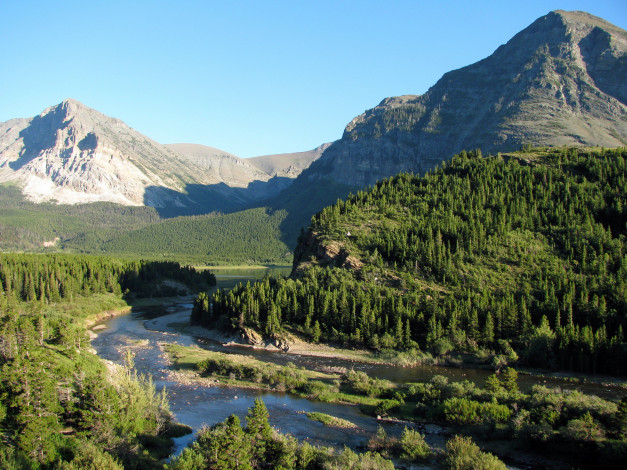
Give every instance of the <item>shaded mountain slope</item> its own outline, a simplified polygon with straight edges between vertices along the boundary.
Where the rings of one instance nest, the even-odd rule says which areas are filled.
[[[269,175],[276,176],[296,177],[305,169],[318,159],[331,144],[326,143],[310,151],[281,154],[277,154],[260,156],[248,159],[246,160],[256,166]]]

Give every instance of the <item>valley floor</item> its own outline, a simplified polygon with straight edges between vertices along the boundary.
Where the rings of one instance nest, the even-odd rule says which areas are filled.
[[[421,382],[408,376],[414,368],[384,366],[370,351],[354,351],[303,342],[291,343],[287,353],[271,344],[256,347],[244,345],[241,337],[190,325],[191,299],[171,299],[153,312],[148,308],[139,316],[131,316],[144,328],[162,336],[156,343],[163,354],[156,354],[167,360],[161,370],[176,387],[190,387],[195,393],[227,394],[227,402],[232,406],[250,393],[269,393],[281,397],[290,391],[295,400],[312,397],[317,406],[328,406],[329,420],[341,416],[345,409],[353,409],[352,416],[361,415],[362,427],[368,418],[370,427],[393,422],[402,427],[406,425],[422,433],[437,456],[443,451],[444,442],[456,434],[469,435],[485,449],[496,454],[514,468],[541,468],[560,469],[569,468],[567,456],[563,451],[554,455],[545,449],[538,454],[531,452],[526,441],[512,440],[509,424],[499,421],[489,433],[489,424],[452,424],[438,414],[433,421],[428,413],[424,416],[416,411],[421,400],[412,396],[392,412],[378,411],[383,402],[393,405],[395,391],[405,391],[409,382]],[[448,386],[443,381],[442,390],[454,390],[464,373],[473,374],[471,369],[428,367],[432,375],[448,376]],[[357,379],[346,378],[354,373],[351,366],[341,367],[353,363],[356,376],[370,376],[369,380],[384,392],[379,398],[368,391],[359,392],[347,384]],[[155,354],[149,350],[148,341],[135,341],[130,337],[125,340],[128,347],[147,357],[142,362]],[[376,373],[360,372],[386,368],[399,372],[399,380],[379,380]],[[523,380],[532,380],[547,387],[545,393],[553,393],[548,387],[555,387],[550,378],[518,377]],[[215,343],[203,349],[194,346],[194,338]],[[241,375],[245,369],[258,371],[258,379]],[[221,367],[225,367],[226,372],[211,373],[211,361]],[[479,387],[483,387],[484,379],[471,378]],[[300,381],[300,386],[289,385],[289,378]],[[182,343],[175,339],[182,335],[189,339]],[[424,378],[425,385],[437,383]],[[477,371],[483,378],[487,371]],[[362,447],[368,438],[361,437]],[[360,428],[359,433],[363,434],[367,429]],[[366,432],[375,438],[371,429]],[[276,383],[286,377],[288,381]],[[381,447],[381,452],[387,452],[385,447]],[[343,406],[352,404],[360,407]]]
[[[217,329],[208,329],[198,325],[191,325],[189,321],[191,310],[191,305],[189,309],[176,310],[169,314],[148,320],[145,324],[147,329],[168,333],[183,333],[190,336],[220,343],[225,347],[246,348],[271,352],[282,352],[289,355],[326,358],[358,363],[409,367],[424,364],[448,368],[452,367],[456,368],[492,370],[490,366],[478,364],[474,361],[463,362],[459,360],[451,360],[450,356],[440,357],[423,356],[419,357],[405,357],[403,353],[393,352],[383,354],[364,349],[349,349],[321,343],[317,344],[305,341],[295,335],[289,335],[289,339],[284,343],[262,341],[252,344],[241,335],[230,333]],[[627,393],[627,381],[616,377],[566,372],[550,372],[542,370],[524,369],[517,369],[519,373],[539,379],[544,378],[557,381],[568,380],[577,383],[598,384],[612,390],[614,394]],[[178,299],[183,301],[192,297]]]

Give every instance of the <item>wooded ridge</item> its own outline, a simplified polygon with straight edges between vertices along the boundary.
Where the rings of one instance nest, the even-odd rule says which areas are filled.
[[[230,328],[252,327],[272,338],[290,329],[315,341],[335,341],[374,348],[423,349],[439,356],[454,351],[472,353],[499,366],[520,358],[521,363],[536,367],[624,375],[627,371],[624,335],[627,307],[627,260],[625,253],[627,210],[626,149],[538,149],[483,158],[480,151],[461,152],[440,169],[421,177],[404,174],[377,183],[370,191],[361,191],[313,216],[310,230],[299,239],[291,279],[271,279],[197,299],[194,318],[208,326],[227,318]]]

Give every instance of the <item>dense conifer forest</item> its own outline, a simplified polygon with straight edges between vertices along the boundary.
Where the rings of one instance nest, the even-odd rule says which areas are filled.
[[[284,211],[271,211],[265,208],[257,208],[230,214],[214,214],[199,216],[180,217],[155,224],[121,235],[104,244],[102,249],[106,252],[149,256],[170,259],[186,259],[200,261],[206,263],[210,262],[258,264],[270,263],[279,264],[289,264],[293,256],[289,247],[283,242],[280,227],[286,215]]]
[[[175,427],[172,423],[166,396],[155,388],[150,377],[146,377],[134,371],[132,354],[127,354],[125,366],[108,368],[92,353],[85,325],[86,318],[106,310],[124,309],[128,303],[122,298],[168,295],[179,295],[179,290],[161,282],[167,279],[196,290],[215,283],[215,278],[209,272],[198,272],[171,262],[138,262],[86,256],[2,254],[0,258],[0,468],[14,469],[45,468],[77,469],[90,468],[152,468],[168,454]]]
[[[622,375],[627,374],[627,352],[624,335],[627,309],[627,194],[626,149],[526,149],[522,152],[483,158],[479,151],[461,152],[441,168],[422,177],[402,173],[323,210],[312,218],[310,231],[301,235],[291,279],[272,279],[197,298],[193,319],[207,326],[222,322],[233,328],[252,327],[272,338],[289,331],[300,333],[315,341],[335,341],[374,348],[421,349],[440,356],[455,350],[490,359],[496,369],[514,361],[534,367]]]
[[[35,252],[55,250],[62,248],[81,252],[92,251],[101,244],[122,232],[139,228],[152,223],[157,223],[161,220],[156,210],[151,207],[131,207],[108,203],[97,203],[73,205],[59,205],[51,203],[38,204],[25,200],[18,188],[6,185],[0,185],[0,251],[28,251]],[[59,237],[55,248],[46,248],[43,243],[53,241]]]
[[[12,301],[49,303],[81,296],[106,293],[142,297],[160,297],[180,294],[175,288],[162,282],[167,279],[181,282],[193,290],[215,285],[215,276],[209,271],[196,271],[193,267],[183,266],[176,262],[161,261],[127,260],[103,257],[59,254],[1,254],[0,259],[0,290],[3,294],[1,305],[6,305]]]
[[[17,188],[0,184],[0,251],[10,251],[86,253],[129,258],[147,258],[201,264],[290,264],[292,257],[293,243],[297,237],[293,230],[285,233],[286,211],[262,207],[229,214],[213,213],[162,219],[153,207],[131,207],[110,203],[94,203],[71,206],[48,203],[38,204],[23,200],[23,196]]]

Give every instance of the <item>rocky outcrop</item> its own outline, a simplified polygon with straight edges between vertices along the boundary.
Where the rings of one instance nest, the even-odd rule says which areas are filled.
[[[339,267],[355,271],[359,271],[363,266],[362,260],[352,255],[338,241],[324,241],[314,232],[310,231],[301,237],[294,253],[292,276],[298,277],[300,272],[313,263],[323,267]]]
[[[263,344],[264,340],[262,335],[258,333],[252,328],[242,328],[241,333],[241,337],[244,344],[248,344],[253,346],[257,346]]]

